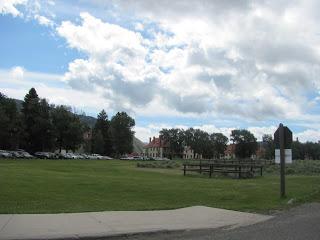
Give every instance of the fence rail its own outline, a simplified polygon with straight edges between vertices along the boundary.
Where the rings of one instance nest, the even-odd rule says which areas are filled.
[[[275,164],[274,160],[264,159],[186,159],[182,162],[185,164],[227,164],[250,164],[263,165],[265,166],[269,165],[273,165]]]

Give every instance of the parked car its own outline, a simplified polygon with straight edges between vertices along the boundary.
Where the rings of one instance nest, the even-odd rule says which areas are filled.
[[[114,159],[108,156],[102,156],[102,159],[109,160],[111,160]]]
[[[134,158],[133,157],[123,156],[125,157],[121,157],[120,160],[134,160]]]
[[[154,160],[159,161],[164,161],[171,160],[167,158],[155,157]]]
[[[20,158],[25,158],[29,159],[35,157],[33,156],[24,150],[20,149],[19,149],[15,152],[17,152],[18,155],[19,153]]]
[[[11,153],[9,151],[1,150],[0,151],[0,158],[12,158],[13,157]]]
[[[99,160],[103,159],[103,156],[102,156],[98,154],[92,154],[90,157],[90,159],[98,159]]]
[[[85,154],[80,154],[83,158],[84,159],[90,159],[89,155]]]
[[[35,155],[33,156],[35,156],[41,159],[49,159],[54,157],[54,154],[49,152],[37,152],[33,154]]]
[[[58,153],[57,155],[59,159],[67,159],[68,157],[69,156],[65,153]]]
[[[85,159],[83,155],[82,157],[82,154],[73,154],[76,159]]]
[[[59,156],[59,158],[64,159],[75,159],[78,157],[74,154],[70,153],[61,153]]]

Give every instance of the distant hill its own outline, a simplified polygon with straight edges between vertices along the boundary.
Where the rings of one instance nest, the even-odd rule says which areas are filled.
[[[14,99],[13,100],[15,101],[18,111],[21,111],[22,107],[23,100],[22,102],[22,100]]]
[[[91,128],[93,128],[95,124],[97,119],[95,117],[83,115],[79,115],[77,114],[82,122],[86,124]],[[143,148],[145,145],[143,142],[134,136],[133,141],[133,151],[137,153],[143,153]],[[22,101],[23,100],[13,99],[16,103],[17,107],[19,111],[22,109]]]
[[[97,119],[91,116],[82,115],[78,115],[79,118],[81,122],[82,122],[87,125],[91,128],[93,128],[97,120]]]
[[[133,141],[133,146],[134,152],[139,153],[143,153],[143,148],[145,145],[143,142],[134,136]]]

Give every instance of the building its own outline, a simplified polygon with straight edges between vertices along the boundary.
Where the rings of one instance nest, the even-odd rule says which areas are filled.
[[[183,159],[201,159],[202,157],[202,155],[200,154],[194,153],[194,150],[189,146],[185,146],[183,152]]]
[[[224,158],[228,159],[232,159],[236,158],[235,153],[236,145],[234,144],[230,144],[228,145],[227,146],[227,147],[224,153],[225,153],[224,156]]]
[[[149,139],[149,143],[144,147],[144,156],[154,158],[162,158],[169,157],[169,144],[167,143],[159,136],[158,138],[154,137],[151,140],[151,136]]]
[[[251,159],[260,159],[264,158],[266,150],[266,147],[264,142],[257,142],[257,149],[255,153],[251,157]],[[224,158],[229,159],[235,159],[236,157],[235,152],[236,148],[236,144],[229,144],[226,149],[224,153]]]

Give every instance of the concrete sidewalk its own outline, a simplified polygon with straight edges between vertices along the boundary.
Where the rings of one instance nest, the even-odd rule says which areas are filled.
[[[239,212],[200,206],[191,207],[174,210],[150,211],[120,211],[98,212],[82,213],[60,214],[28,214],[0,215],[0,239],[76,239],[88,237],[103,237],[126,234],[162,231],[172,231],[190,229],[197,229],[245,226],[271,219],[271,216]]]

